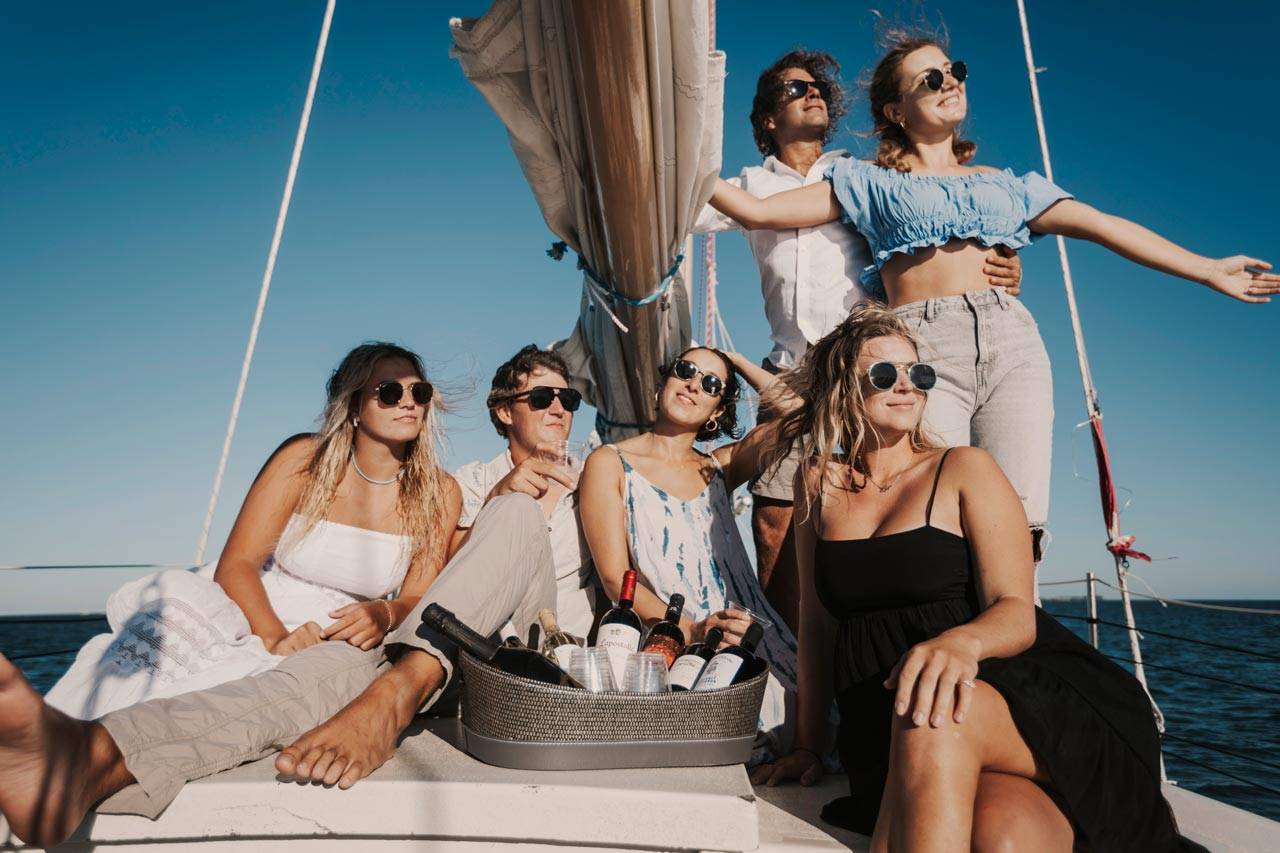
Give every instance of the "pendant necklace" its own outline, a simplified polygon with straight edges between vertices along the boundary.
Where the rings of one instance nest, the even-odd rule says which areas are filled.
[[[361,470],[357,462],[353,451],[351,458],[351,462],[358,475],[370,484],[377,485],[386,485],[394,483],[398,481],[403,473],[403,466],[393,478],[382,480],[374,479]]]

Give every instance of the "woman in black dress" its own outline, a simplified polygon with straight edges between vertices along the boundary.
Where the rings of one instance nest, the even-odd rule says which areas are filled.
[[[1159,783],[1159,741],[1149,701],[1135,679],[1033,605],[1032,545],[1019,497],[988,453],[975,447],[940,448],[923,433],[920,422],[934,370],[921,363],[909,327],[881,305],[861,307],[810,351],[788,382],[807,404],[781,422],[779,456],[799,441],[811,461],[797,476],[796,538],[801,584],[798,729],[793,753],[753,773],[753,782],[816,781],[830,740],[827,711],[834,695],[841,715],[837,744],[852,793],[828,805],[822,816],[830,822],[872,835],[872,850],[1014,849],[1019,850],[1170,850],[1196,847],[1179,836]]]

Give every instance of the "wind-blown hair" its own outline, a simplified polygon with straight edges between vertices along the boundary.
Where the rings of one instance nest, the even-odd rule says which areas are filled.
[[[869,300],[853,310],[849,317],[810,349],[798,366],[780,375],[781,387],[798,396],[803,404],[779,419],[777,443],[768,456],[766,470],[779,463],[796,446],[801,447],[801,457],[812,461],[820,472],[819,495],[832,462],[854,467],[875,430],[867,421],[857,360],[868,341],[888,335],[903,338],[919,348],[919,343],[907,324],[882,303]],[[910,435],[911,446],[916,452],[941,446],[918,424]],[[855,490],[863,488],[851,478],[849,487]],[[808,499],[806,511],[812,509],[812,499]]]
[[[716,419],[716,429],[708,430],[704,424],[697,433],[696,441],[710,441],[722,436],[734,439],[741,438],[741,432],[738,426],[737,402],[740,396],[740,382],[731,362],[726,354],[719,349],[703,346],[691,346],[667,364],[660,367],[659,372],[664,381],[670,376],[676,361],[683,359],[691,352],[703,350],[714,354],[724,363],[727,377],[720,400],[722,412]]]
[[[816,81],[826,83],[830,88],[831,95],[827,103],[828,126],[822,140],[824,147],[833,138],[848,107],[847,97],[840,81],[840,65],[833,55],[825,52],[796,49],[785,54],[759,75],[750,116],[756,146],[764,156],[776,156],[779,148],[766,124],[784,104],[782,100],[782,73],[791,67],[806,70]]]
[[[902,96],[900,74],[901,65],[906,56],[924,47],[936,47],[949,55],[949,43],[944,31],[933,32],[919,28],[886,28],[881,31],[878,41],[885,52],[875,67],[866,85],[873,124],[872,134],[879,138],[875,161],[878,166],[902,172],[909,172],[910,168],[905,159],[911,143],[904,129],[890,120],[885,114],[885,106],[899,101]],[[952,148],[959,164],[967,163],[975,157],[977,144],[962,138],[958,127],[952,139]]]
[[[508,437],[508,427],[497,416],[496,409],[511,402],[511,397],[532,373],[542,370],[557,374],[568,384],[572,384],[569,368],[563,357],[557,352],[541,348],[535,344],[528,344],[496,369],[486,403],[491,422],[502,439]]]
[[[367,342],[348,352],[327,382],[327,400],[314,435],[315,449],[303,469],[305,481],[297,512],[306,521],[294,539],[299,542],[328,512],[353,452],[355,428],[352,421],[359,413],[366,387],[378,362],[390,358],[404,358],[423,381],[428,379],[419,355],[398,345],[382,342]],[[444,548],[448,532],[434,529],[445,515],[447,474],[439,466],[440,416],[446,408],[438,392],[426,408],[420,434],[407,446],[402,473],[397,484],[399,490],[397,507],[405,535],[409,537],[411,562],[423,558],[434,560]]]

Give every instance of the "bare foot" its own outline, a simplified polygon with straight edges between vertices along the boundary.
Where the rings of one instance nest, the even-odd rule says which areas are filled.
[[[7,820],[13,833],[27,843],[41,848],[61,842],[76,828],[101,793],[95,784],[102,776],[97,765],[115,747],[100,726],[75,720],[48,706],[9,660],[0,654],[0,811]]]
[[[405,711],[407,697],[385,676],[372,683],[366,691],[328,721],[302,735],[297,741],[277,755],[275,767],[283,776],[304,782],[312,781],[347,789],[382,765],[393,754],[398,736],[411,718],[414,710]]]

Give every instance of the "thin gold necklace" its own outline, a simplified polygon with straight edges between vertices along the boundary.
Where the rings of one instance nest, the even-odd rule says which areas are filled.
[[[876,480],[871,475],[867,469],[869,466],[862,465],[863,469],[861,472],[866,480],[875,485],[881,494],[885,494],[895,486],[908,469],[904,469],[897,474],[887,485],[882,485]]]

